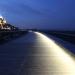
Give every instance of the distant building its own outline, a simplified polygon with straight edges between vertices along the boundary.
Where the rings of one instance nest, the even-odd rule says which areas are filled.
[[[3,29],[6,23],[6,21],[1,15],[0,17],[0,29]]]
[[[0,29],[3,30],[17,30],[18,28],[11,25],[7,23],[5,19],[1,16],[0,17]]]

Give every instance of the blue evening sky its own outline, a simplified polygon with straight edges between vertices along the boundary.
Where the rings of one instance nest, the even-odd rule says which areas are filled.
[[[8,22],[11,24],[12,24],[21,28],[36,28],[40,29],[38,28],[45,29],[63,29],[67,30],[67,29],[71,30],[75,30],[75,0],[0,0],[0,14],[5,17],[5,18],[7,21]]]

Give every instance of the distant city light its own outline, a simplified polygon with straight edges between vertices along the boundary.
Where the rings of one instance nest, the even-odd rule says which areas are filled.
[[[3,16],[1,14],[0,17],[1,18],[3,19]]]

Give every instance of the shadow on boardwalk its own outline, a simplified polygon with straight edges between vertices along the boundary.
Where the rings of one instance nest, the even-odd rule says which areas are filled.
[[[18,30],[20,31],[0,31],[0,45],[4,44],[15,39],[16,39],[25,35],[29,32],[25,31],[22,31]]]

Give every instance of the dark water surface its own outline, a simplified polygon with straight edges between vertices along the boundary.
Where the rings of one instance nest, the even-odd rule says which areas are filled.
[[[62,67],[65,67],[63,66],[61,66],[60,62],[57,62],[55,63],[56,58],[58,61],[57,56],[58,55],[52,56],[53,55],[56,53],[53,54],[53,52],[54,51],[51,51],[52,53],[50,53],[49,49],[51,47],[54,47],[50,45],[50,47],[49,47],[49,45],[46,41],[45,38],[46,40],[45,36],[43,40],[43,36],[39,34],[33,33],[35,32],[31,32],[26,35],[20,38],[10,42],[6,44],[0,46],[0,75],[74,75],[74,73],[73,72],[75,71],[74,68],[72,68],[74,71],[69,73],[68,71],[70,70],[71,72],[70,68],[67,72],[67,68],[65,65],[66,69],[65,68],[66,72],[62,70]],[[48,35],[48,37],[52,38],[54,41],[54,42],[59,44],[63,47],[64,47],[69,51],[73,52],[74,54],[75,50],[74,52],[75,48],[75,45],[69,43],[61,40],[57,38],[55,38],[52,36]],[[61,54],[60,56],[61,58],[62,59],[58,58],[63,61]],[[66,57],[67,57],[65,53],[63,51],[63,53],[65,56]],[[59,50],[56,54],[58,54],[60,52]],[[54,50],[56,48],[51,48]],[[68,61],[65,62],[66,64]],[[63,63],[61,64],[64,64],[64,61]],[[57,65],[60,65],[60,68],[59,66]],[[43,41],[44,39],[45,41]],[[46,45],[48,44],[48,46]],[[72,66],[71,64],[70,66]],[[73,66],[75,66],[74,64]],[[57,67],[58,66],[58,69]]]

